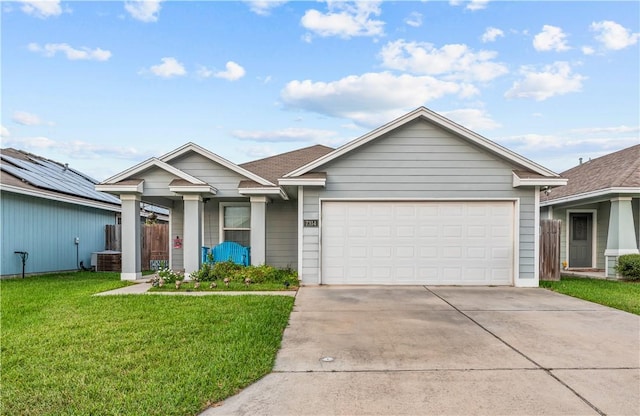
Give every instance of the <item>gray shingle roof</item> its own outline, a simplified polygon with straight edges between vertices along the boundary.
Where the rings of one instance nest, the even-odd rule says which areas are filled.
[[[561,173],[561,177],[569,179],[567,185],[555,188],[549,196],[541,195],[541,201],[551,201],[561,198],[611,188],[634,188],[640,191],[640,144],[591,160]]]

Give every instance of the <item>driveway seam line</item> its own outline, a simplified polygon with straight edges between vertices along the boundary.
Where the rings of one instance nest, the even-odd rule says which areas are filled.
[[[602,416],[606,416],[606,414],[571,387],[551,372],[551,370],[542,366],[534,360],[526,355],[485,327],[454,305],[430,289],[426,286],[423,286],[426,290],[450,306],[455,310],[465,317],[508,347],[536,366],[569,390],[586,404],[599,414]]]

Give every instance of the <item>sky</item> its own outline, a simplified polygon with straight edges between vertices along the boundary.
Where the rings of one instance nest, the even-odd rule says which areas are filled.
[[[338,147],[422,105],[558,173],[578,163],[640,143],[640,2],[586,1],[388,1],[348,2],[326,1],[21,1],[1,1],[1,146],[17,148],[64,163],[101,181],[145,160],[192,141],[233,162],[241,163],[316,144]]]

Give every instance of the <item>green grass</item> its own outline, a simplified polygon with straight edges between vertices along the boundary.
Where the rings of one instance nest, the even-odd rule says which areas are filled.
[[[640,315],[640,283],[628,281],[617,281],[570,277],[562,277],[559,282],[549,281],[541,281],[539,286],[561,293],[607,306]]]
[[[175,283],[166,284],[162,287],[152,287],[149,291],[153,292],[156,291],[170,292],[203,291],[245,291],[249,292],[254,291],[272,291],[295,290],[298,288],[298,280],[294,278],[291,285],[287,288],[282,283],[278,282],[252,283],[248,286],[241,282],[231,281],[228,287],[220,280],[216,281],[217,287],[215,288],[210,288],[211,281],[202,281],[199,289],[194,289],[194,282],[184,282],[177,291]]]
[[[71,274],[42,276],[0,282],[1,330],[0,339],[2,386],[0,397],[0,414],[41,415],[120,415],[124,414],[165,415],[194,415],[214,403],[234,394],[271,371],[293,303],[293,298],[277,296],[200,297],[168,296],[123,296],[91,297],[92,294],[126,285],[113,273],[75,273]]]

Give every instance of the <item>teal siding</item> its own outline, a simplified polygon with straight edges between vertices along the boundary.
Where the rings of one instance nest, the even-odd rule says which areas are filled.
[[[1,250],[0,276],[22,274],[22,267],[19,256],[13,251],[27,251],[29,255],[25,270],[26,274],[71,270],[77,270],[79,261],[83,261],[86,267],[90,266],[91,252],[105,250],[105,224],[115,224],[115,212],[12,193],[2,192],[1,199],[1,235],[2,241]],[[77,250],[74,240],[78,236],[80,243]]]

